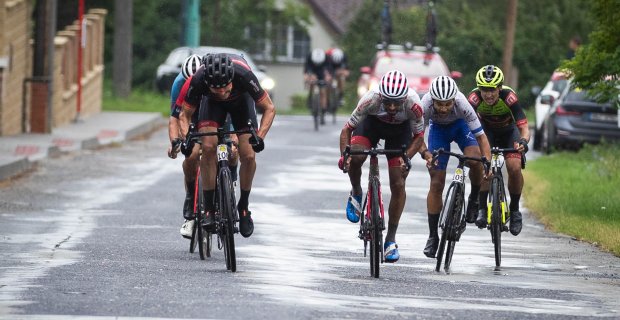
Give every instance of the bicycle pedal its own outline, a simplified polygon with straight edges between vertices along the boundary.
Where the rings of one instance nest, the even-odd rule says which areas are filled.
[[[508,226],[504,225],[502,227],[502,232],[506,232],[510,230],[509,229]]]

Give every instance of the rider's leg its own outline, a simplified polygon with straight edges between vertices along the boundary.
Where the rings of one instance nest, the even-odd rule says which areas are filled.
[[[390,183],[391,197],[388,209],[389,220],[388,221],[388,230],[386,235],[385,242],[395,242],[395,237],[401,215],[406,201],[405,182],[408,172],[403,173],[402,169],[399,162],[400,158],[396,157],[391,159],[389,162],[389,179]]]
[[[506,159],[506,164],[508,175],[508,188],[510,195],[510,203],[509,207],[510,211],[510,231],[513,235],[517,235],[521,232],[522,226],[522,215],[519,209],[519,203],[524,182],[521,167],[521,157],[510,157]]]
[[[480,188],[483,177],[483,166],[481,162],[475,161],[470,161],[466,164],[470,167],[469,178],[471,185],[471,190],[467,201],[466,220],[469,223],[474,223],[480,206],[479,195]],[[475,144],[464,148],[463,152],[466,157],[479,158],[481,157],[479,145]]]
[[[445,184],[446,170],[439,168],[430,168],[429,172],[431,180],[429,191],[427,197],[427,212],[428,218],[429,236],[423,252],[427,257],[435,257],[439,242],[438,225],[439,218],[443,203],[442,202],[442,195]]]

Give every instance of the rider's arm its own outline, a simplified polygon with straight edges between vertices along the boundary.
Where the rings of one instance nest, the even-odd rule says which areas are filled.
[[[409,95],[407,103],[406,103],[408,119],[409,119],[413,138],[410,146],[407,151],[407,155],[410,159],[419,151],[421,146],[424,141],[424,111],[421,106],[421,102],[417,93],[413,92],[413,93]]]
[[[515,92],[511,89],[502,90],[502,92],[505,95],[502,97],[508,107],[509,107],[517,127],[519,131],[520,137],[519,141],[516,142],[519,143],[518,149],[522,152],[527,151],[520,141],[524,140],[525,144],[529,143],[530,137],[528,122],[524,111],[520,104],[517,96]]]
[[[256,106],[263,110],[263,114],[261,118],[260,125],[257,135],[264,139],[272,124],[276,113],[276,110],[274,105],[268,94],[265,94],[263,98],[257,102],[256,101]]]
[[[181,106],[181,110],[179,116],[179,121],[181,137],[186,137],[191,122],[191,118],[193,114],[196,110],[196,106],[199,105],[199,102],[202,97],[202,95],[197,88],[200,81],[196,77],[192,76],[186,80],[182,88],[176,103],[179,106]],[[198,103],[195,102],[197,99]],[[192,89],[190,92],[190,87]]]

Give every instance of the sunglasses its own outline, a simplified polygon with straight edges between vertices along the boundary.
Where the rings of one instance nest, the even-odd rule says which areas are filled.
[[[405,102],[406,98],[393,99],[387,98],[383,97],[385,98],[382,98],[382,104],[387,105],[401,105]]]

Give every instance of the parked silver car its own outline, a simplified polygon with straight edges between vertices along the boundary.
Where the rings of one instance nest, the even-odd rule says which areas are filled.
[[[267,91],[269,95],[273,98],[273,92],[275,85],[274,80],[266,74],[266,68],[261,65],[256,65],[249,54],[241,50],[227,47],[222,47],[202,46],[200,47],[179,47],[171,51],[164,63],[158,66],[156,74],[155,84],[158,91],[165,93],[169,92],[173,82],[181,70],[181,65],[188,56],[192,54],[197,54],[202,56],[208,53],[230,53],[242,56],[246,60],[259,81],[263,89]]]
[[[544,153],[548,153],[561,148],[578,149],[585,143],[598,143],[603,140],[612,141],[620,141],[620,121],[618,115],[618,111],[613,102],[600,103],[588,95],[586,90],[571,87],[570,79],[557,99],[551,98],[550,102],[552,106],[543,121],[541,132],[542,137],[540,146]]]
[[[532,87],[532,93],[538,97],[535,100],[535,121],[534,140],[533,149],[538,151],[541,149],[541,145],[543,130],[543,123],[551,107],[551,102],[559,97],[560,93],[565,89],[568,82],[566,74],[556,70],[552,75],[549,80],[543,88],[537,87]]]

